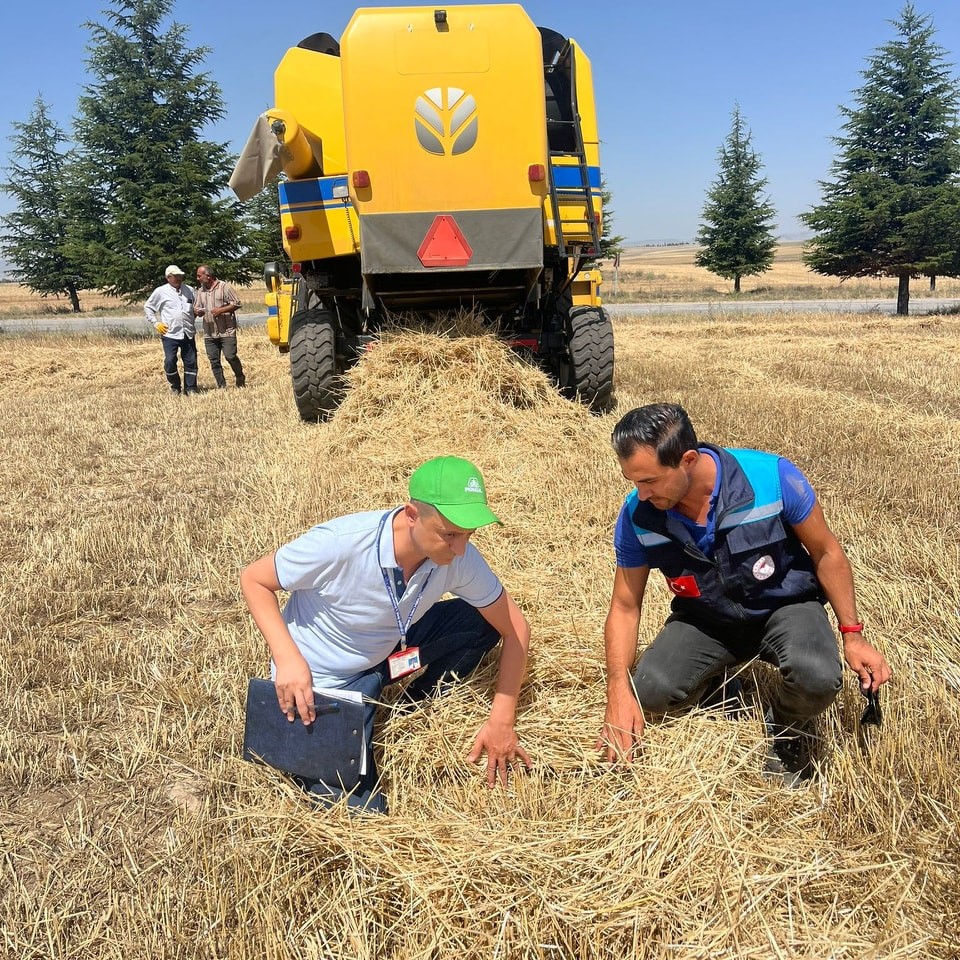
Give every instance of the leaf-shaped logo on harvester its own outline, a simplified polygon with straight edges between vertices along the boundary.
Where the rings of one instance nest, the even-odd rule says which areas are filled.
[[[473,147],[477,139],[478,128],[477,105],[474,97],[458,88],[431,88],[417,98],[415,112],[415,127],[419,143],[429,153],[442,156],[449,154],[454,156],[465,153]]]

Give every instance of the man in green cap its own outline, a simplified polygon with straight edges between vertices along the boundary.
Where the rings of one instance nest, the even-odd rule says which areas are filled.
[[[250,611],[270,649],[278,707],[289,721],[312,725],[316,719],[314,690],[346,690],[363,694],[366,769],[347,800],[350,805],[383,812],[385,805],[373,760],[372,741],[375,706],[383,686],[422,669],[405,687],[403,702],[416,702],[441,691],[444,686],[466,677],[502,636],[498,681],[490,715],[476,736],[468,758],[474,763],[487,753],[487,784],[505,783],[509,767],[519,761],[529,768],[531,759],[519,744],[514,727],[517,700],[525,669],[530,631],[524,616],[469,539],[477,528],[500,521],[488,506],[483,476],[475,465],[459,457],[439,457],[422,464],[409,479],[409,501],[402,507],[343,516],[319,525],[242,570],[241,585]],[[299,780],[306,789],[329,802],[344,795],[336,784]],[[277,594],[281,589],[291,595],[281,611]],[[325,740],[317,749],[338,750],[339,745]]]

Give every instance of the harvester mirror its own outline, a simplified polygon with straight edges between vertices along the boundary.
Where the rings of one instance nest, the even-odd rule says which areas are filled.
[[[279,263],[275,262],[269,262],[264,265],[263,278],[268,291],[275,292],[279,289],[283,278],[283,273]]]

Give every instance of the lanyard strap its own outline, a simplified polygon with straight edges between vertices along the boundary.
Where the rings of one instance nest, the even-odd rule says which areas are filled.
[[[432,575],[434,567],[430,569],[414,601],[405,623],[400,613],[399,602],[391,585],[391,581],[386,569],[380,566],[385,588],[395,615],[400,636],[401,649],[406,651],[406,641],[407,633],[411,625],[417,609]],[[392,511],[388,511],[381,519],[378,530],[377,543],[378,563],[379,561],[381,541],[387,519],[392,515]]]

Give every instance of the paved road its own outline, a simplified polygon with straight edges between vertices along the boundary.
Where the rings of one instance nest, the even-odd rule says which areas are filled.
[[[606,308],[612,317],[633,315],[664,316],[691,313],[711,313],[718,316],[734,316],[757,313],[782,312],[846,312],[894,314],[896,305],[894,300],[821,300],[812,301],[782,300],[778,301],[749,301],[675,302],[632,304],[607,304]],[[0,320],[0,333],[139,333],[147,336],[150,332],[142,315],[134,316],[99,318],[72,318],[65,316]],[[916,315],[960,307],[960,299],[914,298],[910,305],[911,314]],[[241,314],[239,321],[241,327],[265,325],[266,314]]]
[[[33,334],[50,333],[111,333],[140,334],[147,336],[157,336],[147,324],[145,318],[141,314],[134,316],[91,318],[86,317],[72,318],[68,315],[59,315],[55,317],[46,317],[0,320],[0,334],[23,333]],[[267,314],[241,315],[238,319],[239,326],[244,327],[265,325]]]
[[[711,313],[730,316],[763,312],[843,312],[896,314],[896,300],[787,300],[773,301],[757,301],[669,302],[648,304],[605,304],[605,309],[613,316],[638,315],[669,315],[689,313]],[[960,299],[913,298],[910,303],[910,314],[923,314],[960,306]]]

